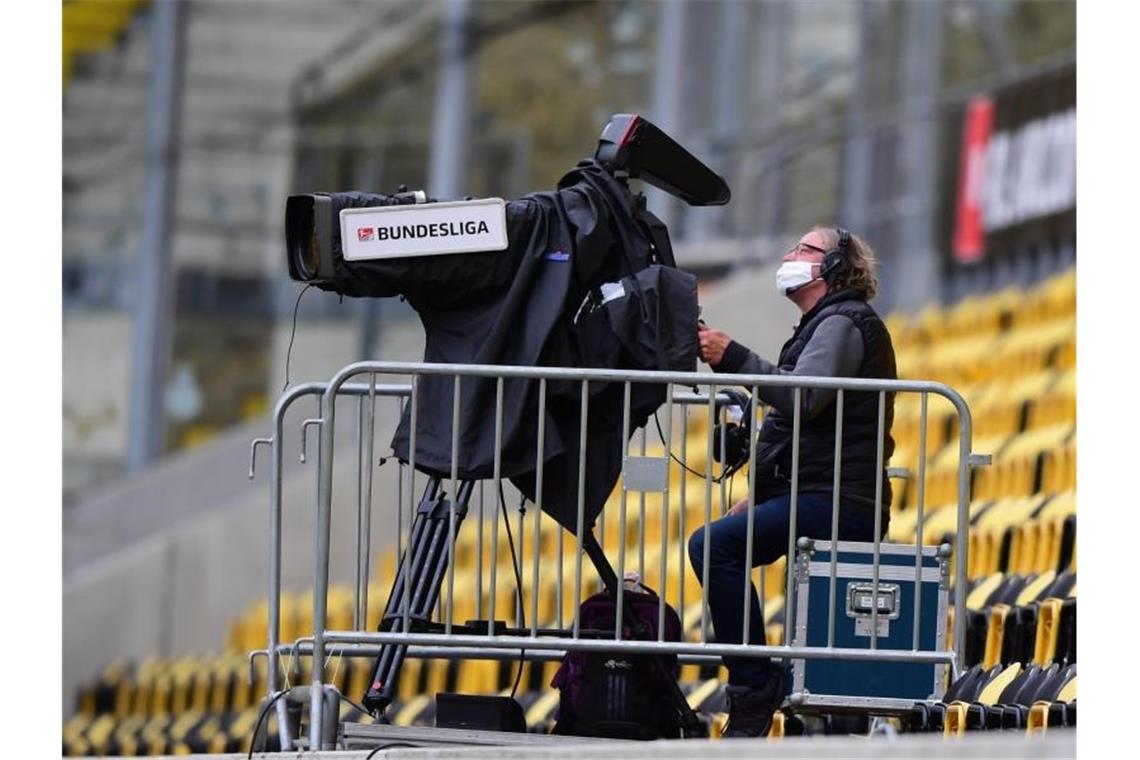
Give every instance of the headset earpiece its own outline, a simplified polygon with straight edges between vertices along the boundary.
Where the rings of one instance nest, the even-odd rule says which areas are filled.
[[[826,253],[821,266],[821,278],[831,287],[840,274],[847,270],[849,263],[850,234],[846,229],[839,227],[835,229],[838,237],[836,248]]]

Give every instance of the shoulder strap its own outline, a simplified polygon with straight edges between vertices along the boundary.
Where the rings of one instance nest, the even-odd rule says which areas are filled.
[[[658,258],[663,265],[675,268],[676,264],[667,228],[662,221],[639,202],[636,217],[642,224],[649,236],[657,253]]]

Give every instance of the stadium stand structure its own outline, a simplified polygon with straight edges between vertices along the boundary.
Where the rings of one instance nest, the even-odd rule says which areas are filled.
[[[954,733],[1001,729],[1037,732],[1076,724],[1075,272],[1070,269],[1026,289],[1012,288],[912,315],[892,314],[887,319],[895,341],[901,377],[940,380],[960,390],[971,405],[977,431],[975,450],[993,452],[993,466],[976,472],[970,514],[968,588],[951,591],[968,594],[967,661],[939,704],[918,706],[897,722],[899,730]],[[265,646],[267,610],[264,599],[231,623],[226,655],[114,663],[76,696],[76,713],[62,729],[65,755],[109,754],[130,755],[247,751],[266,684],[265,659],[256,660],[254,681],[248,684],[246,652]],[[921,436],[918,399],[899,399],[894,426],[897,448],[890,465],[908,469],[910,477],[896,482],[889,541],[940,544],[955,533],[954,485],[957,451],[952,408],[930,397],[924,483],[917,483]],[[619,537],[618,510],[605,510],[601,533],[606,550],[614,552],[623,538],[644,580],[681,604],[684,635],[695,642],[700,621],[700,586],[686,563],[675,564],[665,580],[656,576],[663,531],[668,551],[678,552],[688,530],[703,520],[703,479],[672,498],[686,510],[672,509],[666,526],[652,495],[627,515],[626,535]],[[389,715],[397,726],[433,726],[435,693],[443,691],[509,695],[518,664],[514,661],[424,659],[408,659]],[[548,732],[553,724],[559,694],[549,686],[557,661],[523,663],[518,695],[530,732]],[[723,668],[685,664],[680,675],[688,701],[720,730],[726,721]],[[457,540],[455,581],[458,619],[474,618],[476,591],[477,531],[468,525]],[[769,641],[783,634],[784,560],[754,571],[765,599],[764,613]],[[534,590],[523,573],[523,596],[536,595],[543,625],[569,621],[579,602],[556,588],[551,574]],[[339,691],[355,699],[366,690],[372,661],[334,656],[326,672]],[[283,597],[281,641],[291,641],[312,631],[310,593]],[[542,517],[539,552],[544,563],[564,562],[564,578],[572,578],[573,543],[560,547],[561,532],[552,520]],[[514,616],[516,599],[509,553],[497,559],[496,617]],[[351,628],[353,591],[334,586],[329,595],[329,628]],[[692,418],[685,461],[698,471],[705,466],[705,420]],[[836,716],[807,726],[808,731],[845,733],[866,725]],[[778,713],[773,735],[803,733],[804,719]],[[398,553],[390,547],[377,562],[376,577],[392,578]],[[311,663],[285,660],[290,683],[306,683]],[[384,600],[377,593],[369,597],[367,628],[375,630]],[[371,722],[373,718],[342,702],[341,721]],[[925,487],[923,534],[916,537],[918,487]],[[521,562],[532,552],[530,528],[518,536]],[[265,749],[277,747],[276,720],[270,720]],[[585,570],[586,589],[599,581]],[[492,524],[481,525],[488,546]],[[493,559],[484,551],[484,570]]]
[[[69,84],[79,56],[107,49],[115,45],[128,28],[136,11],[147,4],[147,0],[120,0],[116,3],[103,0],[66,0],[62,7],[62,65],[63,83],[65,87]]]

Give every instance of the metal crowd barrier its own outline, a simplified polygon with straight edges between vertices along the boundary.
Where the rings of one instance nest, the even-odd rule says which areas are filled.
[[[267,696],[280,695],[280,657],[284,652],[312,657],[309,737],[323,737],[326,706],[321,693],[329,655],[373,657],[386,645],[407,645],[407,656],[513,660],[525,648],[525,660],[553,660],[570,651],[616,651],[677,655],[682,662],[715,663],[721,656],[859,660],[947,664],[956,675],[965,653],[968,523],[970,468],[986,461],[971,452],[972,426],[969,408],[958,392],[938,382],[752,375],[730,375],[417,363],[361,362],[344,367],[330,382],[299,385],[281,396],[275,408],[273,437],[252,442],[250,474],[253,478],[257,446],[272,448],[269,524],[270,545],[267,648],[249,655],[268,655]],[[506,379],[523,378],[538,381],[537,436],[543,442],[547,384],[553,380],[580,383],[581,451],[585,452],[590,383],[624,383],[623,440],[630,442],[630,389],[632,383],[666,384],[664,423],[658,434],[665,476],[658,488],[630,482],[630,463],[654,466],[646,454],[648,421],[641,433],[640,454],[631,454],[631,443],[624,444],[616,573],[620,581],[626,570],[626,520],[629,490],[638,491],[640,516],[637,546],[641,576],[645,577],[645,491],[661,492],[661,537],[658,641],[622,640],[621,581],[613,638],[582,637],[577,616],[562,635],[543,635],[538,618],[538,593],[543,566],[538,562],[544,463],[536,456],[536,505],[528,635],[499,635],[490,624],[485,634],[455,633],[455,499],[451,497],[447,571],[434,613],[443,631],[366,631],[369,572],[376,398],[391,397],[410,406],[410,462],[401,464],[396,483],[395,543],[399,552],[405,528],[410,528],[417,504],[415,460],[419,378],[428,374],[454,377],[453,422],[460,418],[463,377],[491,378],[496,384],[493,494],[501,487],[503,384]],[[793,646],[794,571],[802,392],[810,388],[836,390],[836,459],[831,542],[837,538],[844,392],[878,393],[878,453],[872,599],[878,599],[885,401],[886,394],[917,393],[921,396],[915,559],[916,582],[921,574],[928,395],[947,398],[958,413],[957,527],[955,541],[954,651],[920,650],[916,624],[913,650],[878,649],[877,603],[872,606],[869,649],[834,647],[834,614],[828,619],[828,646]],[[717,388],[745,387],[757,398],[758,387],[790,387],[794,390],[793,441],[784,636],[783,644],[727,644],[708,641],[708,527],[713,519],[714,424],[729,401]],[[301,434],[303,462],[307,428],[318,426],[313,634],[288,644],[280,641],[282,484],[284,417],[294,402],[305,396],[318,396],[317,417],[303,421]],[[357,527],[353,630],[330,630],[327,624],[333,471],[338,397],[357,397]],[[691,477],[686,461],[689,409],[695,405],[708,410],[703,508],[704,550],[700,641],[664,641],[664,605],[671,602],[684,615],[684,575],[691,571],[686,560],[686,531],[703,526],[685,526],[687,480]],[[675,547],[680,575],[677,599],[667,599],[671,454],[679,463],[679,546]],[[477,609],[494,620],[499,512],[495,507],[486,609],[483,591],[483,508],[480,500],[476,569]],[[582,574],[585,458],[579,460],[577,522],[572,600],[584,600]],[[560,530],[556,571],[558,628],[563,628],[563,542],[568,539]],[[457,433],[452,439],[450,480],[440,477],[453,497],[459,490]],[[284,701],[277,703],[283,750],[291,748]],[[749,583],[741,590],[745,614],[742,641],[749,641]],[[683,409],[679,452],[673,453],[674,411]],[[377,384],[377,377],[411,376],[411,384]],[[755,482],[749,466],[747,495],[754,504]],[[756,436],[752,434],[748,462],[755,460]],[[729,507],[720,481],[721,515]],[[401,610],[408,630],[407,592]],[[746,562],[751,567],[752,542],[748,543]],[[835,565],[831,564],[831,587],[834,595]],[[605,512],[598,519],[599,532],[604,530]],[[368,375],[368,383],[347,382]],[[753,514],[748,511],[748,530],[751,535]]]

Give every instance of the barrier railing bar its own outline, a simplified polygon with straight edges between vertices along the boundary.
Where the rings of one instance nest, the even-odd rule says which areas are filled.
[[[834,647],[835,629],[835,610],[837,575],[838,537],[838,526],[839,522],[842,442],[844,395],[843,388],[836,391],[836,417],[832,506],[830,575],[829,582],[828,647]]]
[[[445,618],[445,633],[450,635],[453,625],[455,560],[454,555],[456,531],[455,523],[456,517],[455,512],[459,494],[458,466],[459,448],[459,436],[462,389],[461,375],[456,373],[454,378],[452,424],[450,488],[448,503],[448,581],[447,606]]]
[[[731,505],[727,504],[726,492],[727,492],[727,479],[725,475],[727,468],[727,463],[724,461],[725,457],[727,433],[727,426],[728,418],[727,409],[723,408],[718,409],[720,438],[719,442],[722,455],[722,460],[720,463],[719,484],[720,512],[721,517],[724,517]]]
[[[678,567],[682,574],[678,589],[678,611],[682,617],[685,613],[685,591],[684,574],[687,566],[685,552],[688,537],[686,531],[686,502],[687,480],[687,449],[689,408],[687,404],[682,404],[682,410],[679,478],[680,478],[678,552]],[[672,467],[671,461],[668,466]]]
[[[872,575],[872,602],[870,650],[876,650],[878,637],[879,585],[881,541],[883,474],[885,439],[885,391],[880,390],[878,396],[877,450],[876,459],[876,477]]]
[[[643,654],[684,654],[743,657],[773,657],[802,659],[911,662],[939,664],[956,662],[956,653],[944,651],[878,650],[846,648],[801,647],[797,646],[726,644],[694,642],[662,642],[654,640],[623,640],[621,650]],[[328,643],[347,644],[393,643],[424,646],[463,647],[512,650],[516,652],[520,649],[597,652],[612,652],[616,644],[612,639],[497,636],[454,634],[448,637],[437,634],[415,632],[410,634],[379,632],[327,631],[325,639]]]
[[[784,604],[785,625],[784,630],[785,645],[791,646],[795,625],[794,600],[796,532],[798,505],[799,466],[801,415],[801,389],[798,385],[794,390],[793,399],[793,431],[792,452],[788,550],[785,559],[786,585]]]
[[[919,458],[917,470],[917,515],[915,539],[916,552],[915,616],[912,649],[919,649],[920,630],[922,585],[919,581],[922,567],[922,556],[924,519],[925,479],[925,465],[927,442],[927,393],[923,392],[920,396]]]
[[[623,609],[627,516],[627,496],[628,492],[627,473],[629,454],[631,384],[627,381],[623,386],[622,460],[621,487],[619,509],[618,552],[618,565],[617,572],[618,584],[615,603],[615,622],[614,639],[620,641],[623,624]]]
[[[501,472],[504,383],[503,378],[498,378],[496,384],[496,392],[493,479],[494,483],[493,498],[495,505],[493,509],[494,517],[491,538],[492,543],[490,560],[489,607],[487,614],[487,637],[494,636],[494,621],[497,615],[496,597],[497,593],[497,569],[499,558],[499,527],[500,513],[503,509],[502,504],[502,487]]]
[[[550,662],[562,659],[567,650],[563,649],[530,650],[520,654],[524,650],[498,649],[476,647],[409,645],[406,652],[407,657],[423,659],[463,659],[513,662],[518,660]],[[350,658],[373,658],[383,652],[383,644],[350,644],[332,643],[325,647],[328,655]],[[312,657],[311,637],[290,645],[278,645],[278,655],[290,655],[295,658]],[[720,655],[678,654],[678,661],[684,664],[718,665],[723,661]]]
[[[711,535],[712,469],[712,464],[714,460],[713,420],[716,414],[716,384],[710,384],[707,405],[707,418],[705,476],[705,506],[703,542],[702,571],[701,641],[707,641],[708,635],[708,619],[709,615],[708,600],[708,592]]]
[[[394,374],[451,375],[458,373],[470,377],[552,379],[571,381],[670,383],[685,386],[724,385],[726,380],[735,385],[747,386],[751,385],[808,389],[842,389],[878,392],[883,385],[895,392],[912,392],[931,391],[947,397],[957,404],[961,399],[960,395],[944,383],[932,381],[897,380],[839,377],[819,377],[788,375],[717,375],[714,383],[707,372],[664,372],[637,370],[617,370],[556,367],[529,367],[498,365],[479,365],[366,361],[345,366],[328,384],[329,388],[339,388],[347,379],[356,375],[370,372]]]
[[[546,379],[540,379],[539,384],[538,411],[538,424],[536,454],[535,519],[532,596],[531,629],[532,636],[536,635],[538,624],[538,600],[540,593],[540,580],[539,576],[541,529],[542,516],[545,440],[545,418],[547,383]]]
[[[365,509],[363,529],[363,563],[362,572],[363,586],[361,590],[361,610],[360,617],[363,627],[367,628],[367,618],[371,557],[371,533],[373,474],[373,458],[375,454],[375,424],[376,420],[375,409],[376,398],[375,387],[376,375],[372,373],[369,380],[368,412],[366,416],[369,430],[365,454],[366,464]]]
[[[658,603],[658,641],[664,641],[665,629],[665,599],[668,577],[667,544],[670,526],[668,454],[671,450],[673,420],[674,390],[673,384],[669,384],[666,388],[666,426],[664,430],[663,446],[665,453],[665,482],[661,497],[660,542],[660,563],[659,586],[661,590]],[[682,574],[684,568],[682,564],[681,569]]]
[[[405,473],[405,464],[397,460],[396,467],[395,487],[396,491],[395,509],[397,522],[396,545],[397,564],[404,551],[404,511],[403,484]],[[396,398],[397,408],[397,419],[401,419],[407,404]],[[398,568],[394,568],[394,573],[398,573]]]
[[[525,504],[520,498],[520,507],[518,515],[518,538],[517,557],[512,557],[512,570],[518,573],[515,577],[520,585],[523,575],[523,566],[525,554],[525,537],[524,522],[526,513]],[[515,614],[516,627],[522,627],[523,613],[522,589],[521,584],[515,599],[516,616]]]
[[[363,512],[364,470],[368,469],[364,459],[364,440],[365,436],[364,409],[364,397],[356,397],[357,442],[356,459],[357,470],[356,487],[356,545],[354,575],[352,619],[353,629],[361,629],[360,596],[362,581],[361,575],[363,548]]]
[[[557,532],[558,538],[558,555],[556,566],[557,577],[556,586],[557,627],[564,628],[563,596],[564,578],[564,554],[565,532],[560,525]]]
[[[606,548],[606,521],[603,514],[599,516],[602,518],[595,521],[597,528],[597,540],[604,553]],[[601,577],[598,576],[596,586],[596,592],[601,593],[604,589],[604,585]]]
[[[750,644],[750,605],[753,589],[752,580],[755,507],[755,474],[756,444],[757,439],[755,423],[755,414],[757,394],[757,389],[754,385],[751,390],[754,401],[744,412],[752,415],[753,419],[748,420],[750,433],[748,468],[748,487],[746,511],[746,550],[743,589],[743,619],[742,644]],[[761,607],[761,626],[763,626],[763,611]],[[722,456],[726,452],[722,446]]]
[[[582,587],[582,564],[584,520],[587,430],[588,428],[589,380],[582,380],[581,388],[580,435],[578,453],[579,462],[578,475],[576,538],[575,577],[575,592],[574,599],[580,600]],[[580,630],[581,618],[580,611],[575,611],[573,627],[573,638],[578,638]]]
[[[314,641],[311,682],[310,719],[310,741],[323,749],[322,742],[313,737],[323,737],[323,716],[324,639],[327,626],[327,612],[329,572],[329,556],[331,540],[331,501],[336,395],[337,387],[331,384],[320,398],[320,442],[318,452],[317,502],[316,515],[313,611],[313,637]]]
[[[644,490],[639,490],[639,499],[638,538],[638,571],[640,580],[644,583],[646,578],[645,567],[645,529],[646,507],[646,494]],[[647,431],[644,425],[640,432],[640,457],[645,458],[647,451]],[[619,581],[624,580],[619,577]]]
[[[406,632],[410,631],[410,606],[411,564],[413,549],[413,537],[416,512],[415,480],[416,474],[415,464],[417,445],[418,400],[419,376],[413,376],[410,401],[409,428],[409,463],[407,468],[409,475],[409,509],[408,516],[409,534],[407,548],[404,555],[403,612],[403,625],[402,630]]]
[[[767,603],[767,573],[773,569],[767,565],[761,565],[759,568],[759,586],[758,590],[759,604],[763,616]],[[752,419],[753,423],[753,437],[758,437],[758,432],[763,422],[764,413],[762,404],[757,400],[753,405],[754,415]],[[759,413],[759,419],[757,419],[756,413]],[[755,464],[749,464],[751,468]]]
[[[958,515],[955,542],[955,557],[956,567],[955,578],[956,592],[955,596],[954,641],[958,656],[957,663],[964,665],[965,661],[967,576],[968,558],[968,530],[969,510],[970,466],[972,438],[972,419],[970,411],[963,398],[957,393],[945,394],[955,406],[959,414],[961,426],[959,443],[958,500]]]
[[[478,495],[478,519],[476,535],[476,565],[477,569],[475,581],[476,585],[476,618],[481,617],[484,611],[483,600],[483,594],[484,532],[486,527],[485,516],[485,482],[480,479]]]

